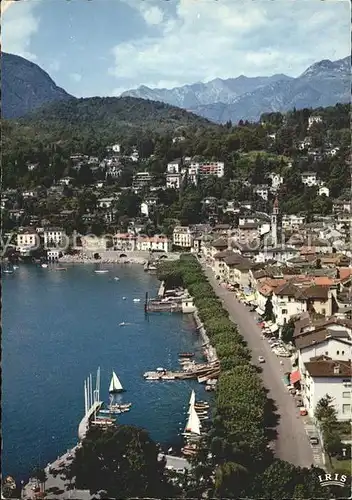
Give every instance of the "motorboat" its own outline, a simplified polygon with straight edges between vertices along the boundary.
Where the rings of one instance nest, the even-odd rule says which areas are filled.
[[[139,298],[135,298],[134,297],[133,302],[139,302],[142,300]]]
[[[195,356],[195,354],[193,353],[183,352],[178,354],[179,358],[191,358]]]
[[[121,279],[118,277],[114,277],[114,279],[115,281],[119,281]]]
[[[110,272],[107,270],[95,270],[94,272],[98,274],[104,274]]]
[[[47,268],[48,266],[48,264],[46,263],[42,263],[41,266],[43,268]]]
[[[126,297],[122,297],[122,300],[126,300]]]

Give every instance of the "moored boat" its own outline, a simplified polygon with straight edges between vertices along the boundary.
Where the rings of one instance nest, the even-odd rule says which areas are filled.
[[[193,353],[186,352],[182,352],[178,354],[179,358],[191,358],[195,356],[195,354]]]

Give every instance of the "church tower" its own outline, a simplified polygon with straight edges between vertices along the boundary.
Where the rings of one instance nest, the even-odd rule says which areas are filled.
[[[271,217],[271,233],[272,245],[273,247],[277,247],[278,243],[278,224],[279,206],[278,197],[276,196],[273,206],[273,209]]]

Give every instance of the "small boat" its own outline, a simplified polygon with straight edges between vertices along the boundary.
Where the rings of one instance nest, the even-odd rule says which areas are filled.
[[[114,279],[115,281],[119,281],[121,279],[118,277],[114,277]]]
[[[115,413],[120,414],[121,412],[121,410],[115,409],[102,409],[104,410],[100,410],[99,413],[104,414],[110,414]]]
[[[47,268],[48,266],[48,264],[44,263],[42,263],[41,266],[43,268]]]
[[[65,271],[68,269],[63,267],[59,267],[55,269],[58,271]]]
[[[134,297],[133,302],[139,302],[142,300],[139,298],[135,298]]]
[[[107,270],[95,270],[94,272],[98,274],[104,274],[110,272]]]
[[[14,271],[10,269],[5,269],[4,268],[3,273],[9,274],[12,274]]]
[[[15,265],[13,267],[14,270],[19,269],[19,266]]]
[[[122,300],[126,300],[126,297],[122,297]]]
[[[109,388],[109,393],[112,394],[117,393],[125,391],[124,390],[115,372],[113,370],[113,372]]]
[[[183,352],[178,354],[179,358],[191,358],[195,356],[195,355],[196,354],[192,353]]]
[[[144,376],[145,380],[161,380],[163,376],[155,374],[154,375],[150,374],[151,375],[146,375]]]
[[[125,326],[128,324],[124,322],[122,322],[118,324],[120,325],[118,326]]]

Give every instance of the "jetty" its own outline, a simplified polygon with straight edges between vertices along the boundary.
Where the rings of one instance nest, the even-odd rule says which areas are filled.
[[[93,385],[92,374],[90,374],[84,382],[84,391],[85,409],[85,413],[82,419],[79,424],[78,431],[78,435],[80,442],[85,438],[90,426],[93,419],[96,420],[96,415],[104,403],[100,399],[100,368],[98,368],[97,372],[95,389],[93,391]]]
[[[201,383],[206,382],[210,379],[215,379],[219,376],[220,372],[220,364],[218,360],[214,362],[201,364],[192,363],[192,362],[187,365],[184,365],[182,370],[176,371],[172,371],[160,368],[154,371],[148,371],[144,373],[143,377],[147,380],[163,381],[164,380],[174,380],[197,379]]]
[[[145,298],[144,310],[146,314],[153,312],[172,312],[188,314],[189,313],[193,313],[195,311],[195,307],[193,303],[193,299],[186,290],[181,292],[176,292],[172,295],[165,292],[163,297],[160,296],[160,288],[159,290],[158,298],[149,298],[147,291]]]

